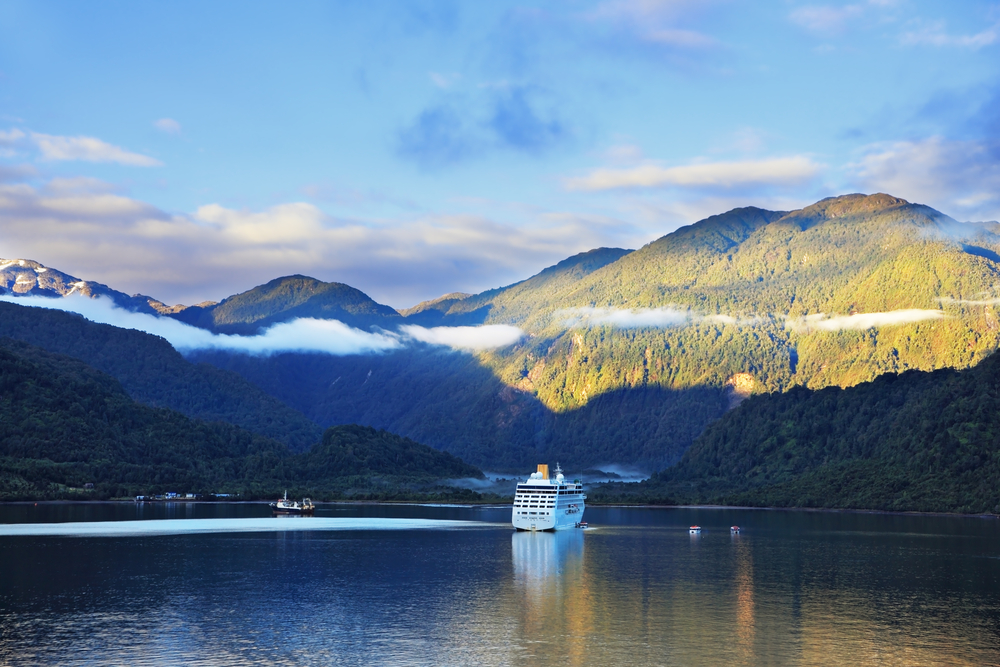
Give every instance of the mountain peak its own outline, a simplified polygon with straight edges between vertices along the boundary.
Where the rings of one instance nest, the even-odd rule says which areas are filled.
[[[301,317],[323,319],[337,319],[352,326],[365,326],[400,317],[394,309],[376,302],[363,292],[343,283],[325,282],[312,277],[297,274],[277,278],[244,292],[228,297],[219,303],[192,307],[170,315],[187,323],[221,333],[240,334],[254,334],[259,328]]]
[[[834,218],[886,210],[892,208],[909,205],[909,201],[883,193],[869,195],[855,193],[834,197],[826,198],[810,206],[803,208],[800,212],[814,215],[819,214],[829,218]]]

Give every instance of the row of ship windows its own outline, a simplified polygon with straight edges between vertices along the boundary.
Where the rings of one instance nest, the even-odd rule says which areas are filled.
[[[516,514],[521,515],[547,515],[551,513],[547,512],[519,512]]]
[[[582,487],[578,489],[563,489],[558,491],[554,490],[520,489],[516,489],[516,493],[529,493],[534,494],[555,495],[558,493],[559,495],[576,494],[583,493]]]
[[[569,490],[557,492],[553,491],[547,492],[517,490],[515,494],[522,495],[545,495],[549,496],[554,495],[578,495],[584,492],[581,490]]]

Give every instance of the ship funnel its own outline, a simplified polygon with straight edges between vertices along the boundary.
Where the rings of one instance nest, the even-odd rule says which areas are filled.
[[[538,464],[537,471],[541,479],[549,479],[548,464]]]

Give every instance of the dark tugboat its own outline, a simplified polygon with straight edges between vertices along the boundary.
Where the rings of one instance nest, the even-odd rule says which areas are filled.
[[[313,515],[315,511],[315,507],[310,498],[303,498],[302,502],[293,501],[289,501],[287,497],[287,489],[283,498],[270,504],[273,515]]]

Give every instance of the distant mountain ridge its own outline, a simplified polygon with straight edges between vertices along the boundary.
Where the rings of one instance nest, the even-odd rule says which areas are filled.
[[[66,297],[77,294],[93,298],[104,296],[109,298],[121,307],[131,311],[155,314],[166,312],[169,308],[153,298],[138,294],[130,296],[97,282],[82,280],[29,259],[0,259],[0,294],[11,294],[20,296]]]
[[[341,283],[328,283],[306,276],[294,275],[276,279],[247,291],[227,298],[216,304],[189,307],[169,315],[176,319],[217,333],[251,335],[268,326],[298,318],[336,319],[356,328],[367,328],[375,323],[387,328],[401,320],[400,314],[389,306],[379,304],[359,290]]]

